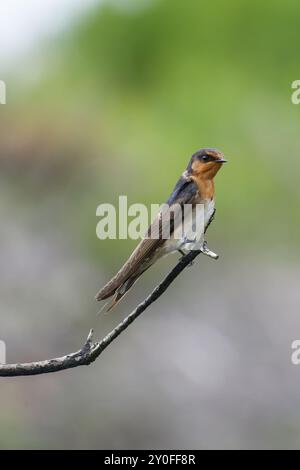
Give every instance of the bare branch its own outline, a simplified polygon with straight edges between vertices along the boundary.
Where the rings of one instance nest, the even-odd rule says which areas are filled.
[[[137,306],[135,310],[131,313],[108,334],[99,342],[93,342],[93,330],[91,330],[85,344],[79,351],[57,358],[42,361],[27,363],[0,365],[0,377],[6,377],[29,376],[38,375],[60,371],[77,367],[84,365],[89,365],[94,362],[107,347],[111,343],[139,316],[154,302],[165,292],[172,283],[185,268],[192,263],[195,258],[202,252],[199,251],[192,251],[183,257],[165,278],[142,303]]]

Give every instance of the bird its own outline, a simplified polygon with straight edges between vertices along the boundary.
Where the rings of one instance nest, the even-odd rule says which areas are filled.
[[[141,240],[128,259],[118,272],[96,295],[96,301],[102,301],[113,297],[107,311],[111,310],[119,303],[145,271],[149,269],[157,260],[171,253],[178,252],[184,257],[190,250],[197,249],[215,260],[219,257],[208,248],[205,238],[206,231],[215,216],[215,195],[214,178],[222,166],[227,160],[222,152],[214,148],[203,148],[193,154],[186,169],[180,177],[165,205],[159,212],[150,226],[146,234]],[[198,215],[196,207],[203,207],[202,217],[203,221],[198,227],[199,232],[195,234],[196,223]],[[170,214],[166,217],[166,209],[167,207]],[[185,207],[191,208],[185,213]]]

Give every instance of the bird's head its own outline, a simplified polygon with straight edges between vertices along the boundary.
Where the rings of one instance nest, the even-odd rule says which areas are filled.
[[[191,159],[187,168],[187,175],[191,177],[201,178],[206,179],[213,179],[214,177],[221,167],[223,163],[227,163],[223,153],[216,149],[210,148],[205,148],[198,151],[192,155]]]

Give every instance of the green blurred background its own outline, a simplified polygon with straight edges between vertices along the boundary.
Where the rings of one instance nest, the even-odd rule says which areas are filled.
[[[99,306],[93,300],[95,293],[125,260],[135,241],[99,241],[96,237],[96,207],[103,202],[117,203],[119,195],[128,195],[130,202],[159,203],[165,201],[194,150],[205,146],[221,148],[230,162],[216,177],[217,217],[208,234],[210,248],[221,255],[218,263],[202,258],[181,276],[161,299],[100,357],[93,366],[43,377],[12,379],[1,379],[0,448],[291,448],[300,446],[299,369],[291,364],[291,341],[300,337],[299,298],[299,197],[300,107],[291,104],[291,83],[299,77],[300,3],[292,0],[265,2],[238,0],[208,2],[188,0],[109,0],[89,2],[74,15],[78,1],[68,4],[61,27],[55,28],[62,14],[54,1],[55,15],[49,16],[47,34],[33,36],[32,47],[9,61],[0,61],[1,79],[7,81],[8,103],[0,106],[0,184],[1,232],[0,304],[1,314],[0,337],[7,344],[7,362],[29,361],[60,355],[78,349],[93,325],[99,338],[120,321],[154,286],[178,259],[174,256],[162,261],[146,274],[114,314],[96,317]],[[34,7],[22,21],[35,25],[43,11]],[[22,8],[20,0],[13,0],[15,11],[7,9],[7,20]],[[10,21],[12,35],[19,27]]]

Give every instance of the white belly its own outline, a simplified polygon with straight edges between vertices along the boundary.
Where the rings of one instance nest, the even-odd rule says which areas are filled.
[[[176,228],[170,239],[165,242],[163,247],[161,248],[164,254],[167,254],[179,250],[188,251],[202,248],[204,240],[204,236],[205,230],[210,221],[215,209],[215,201],[213,199],[204,201],[199,208],[192,211],[187,211],[184,220],[184,226]]]

